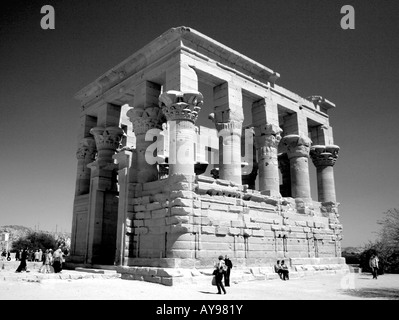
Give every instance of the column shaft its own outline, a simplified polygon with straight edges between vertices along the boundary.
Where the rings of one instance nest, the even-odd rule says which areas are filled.
[[[334,145],[326,146],[322,146],[318,145],[311,148],[310,153],[313,162],[317,169],[317,176],[318,198],[318,202],[336,202],[335,184],[333,167],[335,163],[338,156],[339,147]]]
[[[220,178],[225,180],[229,180],[237,184],[242,184],[241,175],[241,143],[242,123],[237,121],[231,121],[226,123],[217,123],[216,127],[218,131],[219,141],[219,172]]]
[[[311,193],[309,173],[309,169],[308,160],[311,142],[311,140],[306,136],[292,135],[288,135],[283,138],[284,145],[286,145],[288,157],[290,161],[291,189],[292,197],[297,198],[311,198]]]
[[[203,101],[203,95],[197,91],[183,92],[171,90],[162,94],[159,98],[159,103],[168,122],[169,138],[169,157],[168,161],[169,167],[169,176],[176,174],[182,174],[188,176],[195,176],[194,163],[194,145],[196,137],[195,130],[195,123],[198,117],[198,112],[200,111]]]
[[[280,194],[280,184],[278,162],[278,146],[281,139],[280,133],[283,131],[278,126],[270,124],[262,125],[260,131],[256,130],[261,135],[257,137],[259,172],[259,190],[266,192],[270,195],[279,196]]]

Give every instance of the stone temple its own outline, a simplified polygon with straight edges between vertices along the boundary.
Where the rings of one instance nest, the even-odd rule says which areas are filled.
[[[334,144],[328,113],[335,105],[323,97],[315,95],[304,98],[276,84],[280,77],[278,73],[191,28],[178,27],[170,29],[77,93],[75,97],[81,102],[80,128],[78,134],[76,190],[73,211],[71,252],[66,263],[75,266],[113,266],[127,279],[138,279],[170,284],[187,270],[211,269],[219,255],[229,255],[237,270],[255,270],[266,275],[278,259],[284,259],[293,271],[345,269],[345,260],[341,256],[342,227],[338,217],[333,168],[340,148]],[[317,197],[311,194],[312,169],[317,187]],[[201,117],[206,119],[203,126],[199,121]]]

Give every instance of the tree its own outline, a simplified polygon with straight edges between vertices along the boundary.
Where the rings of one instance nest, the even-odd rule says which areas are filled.
[[[365,250],[360,254],[360,267],[366,272],[371,272],[368,262],[372,254],[377,254],[379,258],[379,273],[389,272],[390,273],[399,273],[399,209],[393,208],[383,213],[383,219],[378,221],[378,224],[381,225],[381,229],[378,233],[378,239],[374,243],[370,243],[365,246]]]
[[[57,249],[57,242],[55,238],[52,234],[44,232],[30,232],[24,237],[22,237],[16,240],[12,243],[12,251],[20,250],[26,248],[29,250],[33,250],[42,249],[43,252],[47,249]]]
[[[377,221],[382,227],[380,233],[379,231],[379,236],[382,242],[384,242],[385,246],[390,249],[394,251],[399,248],[399,209],[394,208],[389,210],[384,213],[384,219]]]

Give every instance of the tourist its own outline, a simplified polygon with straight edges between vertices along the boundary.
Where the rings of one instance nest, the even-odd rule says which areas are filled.
[[[34,260],[35,262],[39,262],[39,250],[36,250],[34,254]]]
[[[53,256],[53,264],[54,272],[57,273],[61,272],[62,270],[63,253],[62,252],[60,248],[56,249]]]
[[[41,262],[43,261],[43,254],[42,249],[39,249],[38,254],[38,261]]]
[[[225,295],[226,293],[226,291],[222,281],[223,279],[223,275],[227,269],[227,268],[222,255],[220,255],[218,259],[219,259],[219,261],[215,263],[215,269],[213,274],[215,275],[216,285],[218,290],[217,294],[221,294],[221,292],[222,290]]]
[[[40,267],[39,272],[44,273],[53,273],[54,271],[53,267],[51,266],[52,262],[52,258],[51,249],[46,249],[46,250],[43,256],[43,264],[41,268]]]
[[[283,276],[283,271],[281,267],[280,260],[277,260],[276,264],[274,265],[274,269],[277,274],[279,275],[280,279],[283,279],[282,274]]]
[[[15,259],[17,261],[21,260],[20,259],[20,251],[18,250],[16,250]]]
[[[227,287],[231,286],[230,285],[230,276],[231,270],[233,266],[232,262],[231,261],[228,257],[228,255],[225,255],[225,257],[224,261],[227,268],[226,272],[224,274],[224,285]]]
[[[373,279],[377,279],[378,273],[379,264],[379,260],[376,254],[372,254],[372,255],[369,261],[369,265],[371,269],[373,277]]]
[[[289,272],[288,267],[285,263],[283,259],[281,262],[281,270],[283,277],[284,282],[285,280],[289,280]]]
[[[24,271],[28,272],[27,267],[28,250],[27,249],[23,249],[20,258],[20,264],[15,272],[19,273]]]

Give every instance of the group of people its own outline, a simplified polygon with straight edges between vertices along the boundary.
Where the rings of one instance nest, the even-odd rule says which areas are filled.
[[[48,249],[43,253],[41,249],[35,251],[35,255],[33,261],[39,262],[43,263],[39,270],[40,273],[58,273],[62,271],[62,266],[64,259],[62,250],[59,248],[53,252],[53,249]],[[30,272],[27,268],[27,262],[29,253],[28,249],[23,249],[19,256],[18,260],[20,260],[20,264],[15,272],[17,273],[24,272]]]
[[[10,251],[7,252],[6,250],[3,250],[1,254],[1,259],[4,260],[10,261],[11,259],[10,255]]]
[[[226,291],[225,287],[229,287],[230,285],[230,275],[233,265],[231,261],[226,254],[224,258],[221,254],[218,258],[218,260],[215,264],[215,268],[213,274],[215,278],[215,286],[216,284],[218,290],[217,294],[222,294],[222,290],[225,295]]]
[[[275,272],[279,275],[280,279],[284,280],[289,280],[289,270],[287,265],[286,265],[284,260],[277,260],[275,267],[274,265]]]
[[[226,295],[226,291],[225,287],[230,287],[230,275],[233,265],[231,261],[226,254],[224,258],[221,254],[215,264],[215,268],[213,272],[214,278],[214,285],[216,285],[218,290],[217,294],[221,294],[222,292]],[[274,265],[275,272],[279,275],[280,279],[284,280],[289,280],[289,270],[287,265],[286,265],[284,260],[277,260],[275,267]]]

